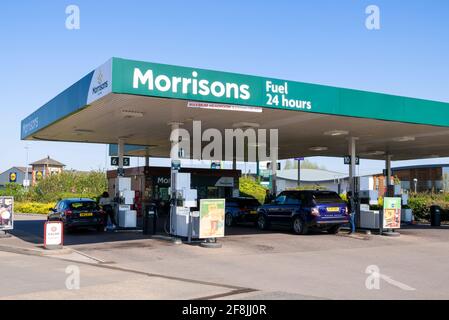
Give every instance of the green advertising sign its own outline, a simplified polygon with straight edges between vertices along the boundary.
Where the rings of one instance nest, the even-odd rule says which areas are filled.
[[[320,85],[241,74],[122,59],[112,58],[55,97],[23,120],[21,126],[21,138],[25,139],[42,129],[88,107],[96,101],[110,94],[126,94],[179,99],[198,102],[216,103],[226,105],[280,109],[383,120],[442,126],[449,127],[449,104],[440,102]]]
[[[400,228],[401,220],[401,198],[397,197],[384,197],[383,220],[383,229],[395,229]]]
[[[428,124],[449,125],[448,121],[441,118],[442,113],[449,118],[449,106],[444,103],[362,91],[284,80],[232,73],[169,65],[113,58],[112,83],[112,91],[116,93],[131,94],[199,101],[291,110],[376,119]]]

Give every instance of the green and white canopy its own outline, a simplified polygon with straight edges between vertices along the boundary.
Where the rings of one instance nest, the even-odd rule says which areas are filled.
[[[346,139],[348,135],[357,137],[357,152],[362,158],[383,159],[386,153],[391,154],[395,160],[449,156],[449,104],[440,102],[341,88],[255,76],[146,62],[112,58],[48,102],[23,120],[21,124],[21,138],[25,140],[39,140],[115,144],[120,139],[124,139],[128,145],[149,146],[151,156],[169,156],[170,122],[182,122],[186,129],[191,129],[193,120],[201,120],[203,129],[216,128],[222,131],[249,123],[268,129],[279,129],[279,158],[289,158],[297,156],[344,156],[348,151]],[[142,147],[130,149],[134,155],[143,155]]]

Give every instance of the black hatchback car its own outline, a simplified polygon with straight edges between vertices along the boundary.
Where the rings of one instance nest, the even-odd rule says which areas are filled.
[[[258,215],[257,226],[261,229],[267,229],[272,224],[281,224],[290,226],[296,234],[307,234],[310,227],[314,227],[324,229],[331,233],[337,233],[341,226],[349,222],[349,216],[346,203],[336,192],[330,191],[308,190],[288,190],[280,193],[272,203],[261,206],[258,211]]]
[[[104,231],[104,224],[105,214],[94,200],[85,198],[72,198],[60,200],[54,208],[51,208],[51,211],[48,215],[47,220],[52,221],[62,221],[66,231],[70,231],[76,228],[87,227],[93,227],[97,229],[97,231]]]
[[[238,223],[247,222],[253,222],[253,223],[257,221],[257,210],[260,205],[259,201],[256,199],[248,197],[235,197],[231,198],[227,198],[225,206],[225,225],[228,227],[232,226]]]

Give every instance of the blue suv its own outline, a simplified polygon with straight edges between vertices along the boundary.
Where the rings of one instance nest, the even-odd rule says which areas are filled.
[[[333,234],[338,233],[341,226],[349,222],[349,216],[346,202],[334,191],[288,190],[280,193],[272,203],[265,204],[258,209],[257,227],[264,230],[269,228],[271,224],[278,224],[290,226],[296,234],[307,234],[309,229],[314,227],[324,229]]]

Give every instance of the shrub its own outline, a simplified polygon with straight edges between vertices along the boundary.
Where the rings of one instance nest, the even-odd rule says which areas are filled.
[[[107,190],[107,181],[105,173],[100,171],[80,172],[67,171],[60,174],[52,175],[38,182],[38,184],[30,190],[29,198],[32,200],[42,202],[50,202],[57,201],[63,198],[74,197],[84,197],[93,198],[99,196],[103,191]]]
[[[12,196],[17,201],[21,201],[27,198],[27,191],[22,185],[13,183],[8,183],[4,188],[0,190],[0,196]]]
[[[415,220],[427,220],[429,217],[429,209],[430,207],[428,199],[421,197],[416,196],[414,197],[409,198],[408,203],[408,204],[412,210],[413,214],[414,214]]]
[[[51,203],[29,202],[15,202],[14,205],[14,211],[17,213],[27,213],[44,214],[48,214],[50,210],[48,210],[56,205],[56,203]]]

